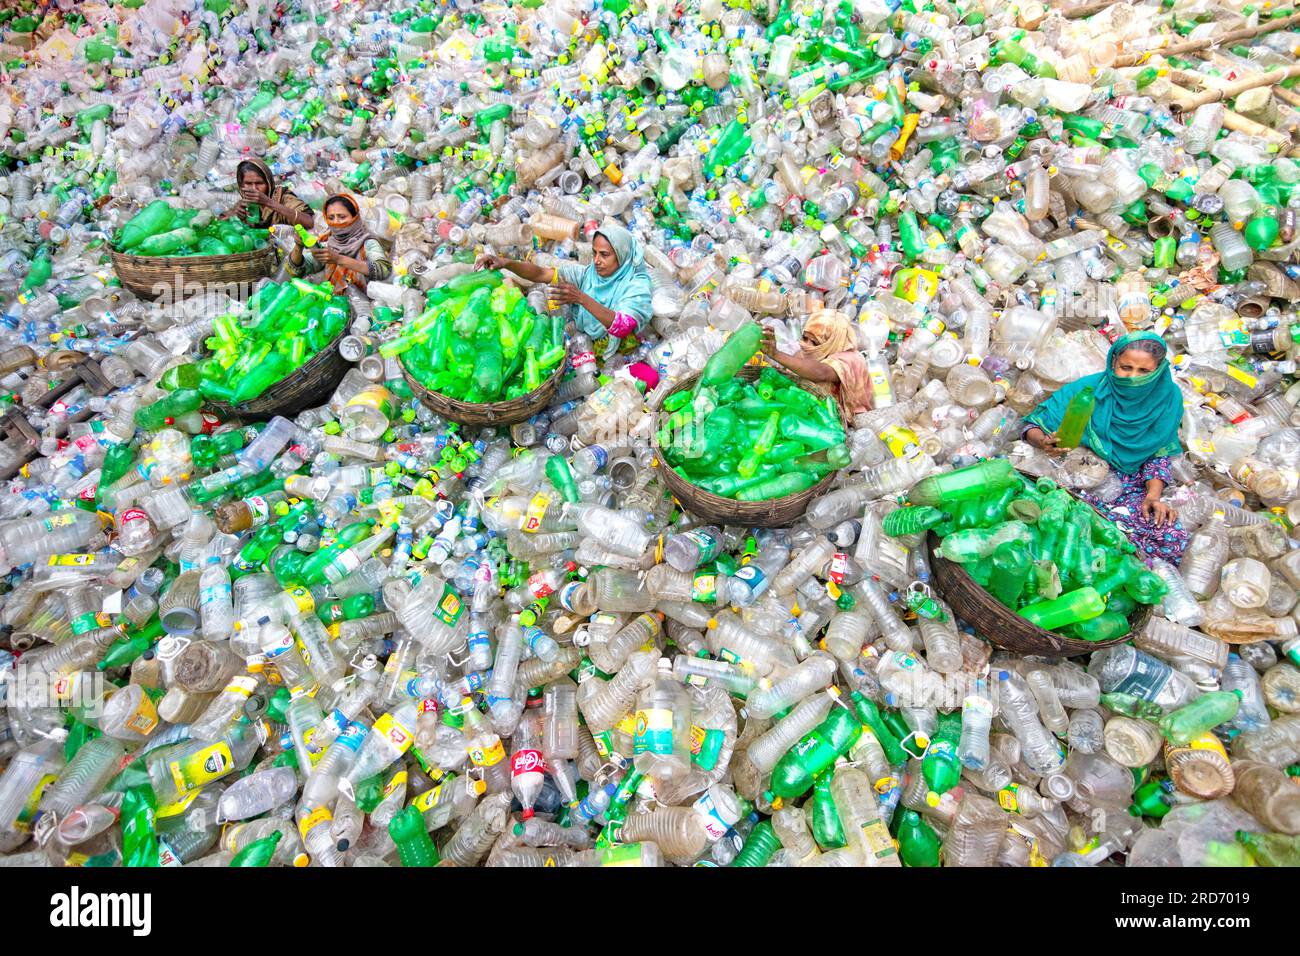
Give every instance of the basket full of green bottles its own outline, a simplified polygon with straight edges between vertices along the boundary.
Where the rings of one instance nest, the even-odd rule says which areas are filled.
[[[1066,656],[1091,652],[1101,646],[1118,643],[1143,626],[1153,604],[1160,603],[1168,589],[1163,579],[1143,563],[1124,530],[1047,478],[1030,479],[1017,472],[1006,459],[991,459],[953,471],[924,478],[907,493],[908,505],[886,516],[883,529],[892,536],[929,533],[935,585],[956,614],[992,644],[1017,653]]]
[[[125,224],[113,237],[111,256],[115,272],[123,285],[142,297],[153,298],[169,290],[180,289],[179,296],[189,295],[186,287],[251,282],[273,273],[276,265],[276,255],[267,230],[251,228],[238,219],[214,219],[210,211],[174,208],[162,200],[155,200]]]
[[[781,527],[791,524],[829,487],[836,471],[849,463],[844,417],[833,395],[816,384],[799,380],[774,368],[746,364],[758,351],[763,329],[749,321],[732,333],[699,374],[688,377],[665,396],[656,414],[654,444],[661,461],[664,481],[677,499],[695,516],[718,523],[763,527]]]
[[[339,355],[338,344],[351,318],[347,297],[336,296],[328,283],[316,285],[295,279],[284,283],[268,282],[245,303],[213,320],[213,335],[205,341],[212,354],[196,365],[196,392],[222,411],[253,419],[281,414],[286,415],[326,402],[348,369],[346,361]]]
[[[425,310],[396,337],[380,347],[381,357],[398,356],[407,384],[427,407],[450,421],[476,426],[515,424],[531,417],[550,404],[564,370],[566,357],[563,321],[557,313],[547,315],[535,313],[516,285],[504,282],[499,271],[482,271],[458,276],[428,294]]]

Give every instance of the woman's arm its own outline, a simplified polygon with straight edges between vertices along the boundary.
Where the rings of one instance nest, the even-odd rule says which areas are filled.
[[[1144,479],[1146,494],[1140,506],[1141,514],[1157,525],[1172,524],[1177,520],[1177,511],[1165,503],[1161,499],[1168,474],[1168,457],[1161,457],[1153,460],[1144,465],[1139,476]]]
[[[1038,426],[1030,426],[1024,434],[1024,440],[1031,445],[1040,449],[1051,455],[1063,456],[1068,454],[1068,449],[1057,447],[1056,443],[1058,439],[1055,433],[1048,433]]]
[[[507,270],[529,281],[537,283],[550,283],[555,276],[554,270],[545,268],[533,263],[510,259],[493,255],[484,255],[476,263],[476,268],[484,269]]]
[[[764,328],[761,350],[781,365],[800,376],[810,381],[838,384],[839,376],[831,366],[801,354],[788,354],[776,350],[774,334],[770,328]]]

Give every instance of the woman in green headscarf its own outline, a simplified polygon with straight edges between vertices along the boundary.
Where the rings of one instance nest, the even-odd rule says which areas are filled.
[[[1162,558],[1174,564],[1179,563],[1189,535],[1177,522],[1176,511],[1160,499],[1170,478],[1169,458],[1182,452],[1178,432],[1183,413],[1183,399],[1171,376],[1166,347],[1154,332],[1134,332],[1118,338],[1109,350],[1106,370],[1068,383],[1028,414],[1023,439],[1051,455],[1065,455],[1069,450],[1058,447],[1056,434],[1072,397],[1087,388],[1093,389],[1095,405],[1081,442],[1110,464],[1123,485],[1119,497],[1105,503],[1083,492],[1078,495],[1124,528],[1145,558]]]
[[[594,234],[592,242],[593,261],[585,267],[574,263],[549,269],[533,264],[491,255],[481,257],[476,266],[486,269],[507,269],[528,280],[551,285],[550,301],[576,305],[575,320],[579,330],[595,341],[607,337],[623,341],[635,335],[651,317],[652,284],[639,241],[623,227],[608,222]]]

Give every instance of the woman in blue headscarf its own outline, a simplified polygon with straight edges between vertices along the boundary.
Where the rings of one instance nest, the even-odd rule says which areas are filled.
[[[595,341],[603,338],[626,339],[640,330],[651,317],[652,284],[639,241],[623,227],[609,223],[596,232],[592,240],[593,261],[590,265],[566,264],[553,269],[544,268],[535,264],[491,255],[481,257],[476,264],[478,268],[508,270],[528,280],[552,285],[550,299],[555,302],[576,305],[575,318],[578,329]]]
[[[1168,460],[1182,451],[1177,432],[1183,415],[1182,396],[1172,378],[1163,341],[1153,332],[1134,332],[1118,338],[1109,349],[1106,370],[1068,383],[1028,414],[1023,439],[1051,455],[1065,455],[1069,450],[1057,447],[1057,432],[1071,397],[1090,386],[1096,403],[1081,442],[1110,464],[1122,483],[1121,495],[1107,503],[1085,493],[1078,495],[1126,530],[1141,553],[1149,560],[1159,557],[1177,565],[1187,544],[1188,534],[1177,522],[1177,512],[1160,498],[1171,477]]]

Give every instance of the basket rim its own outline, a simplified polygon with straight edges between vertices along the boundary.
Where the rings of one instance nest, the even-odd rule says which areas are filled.
[[[269,242],[264,246],[258,249],[222,255],[196,256],[142,256],[119,251],[110,246],[110,255],[116,260],[122,260],[124,264],[138,267],[155,266],[210,265],[231,264],[254,260],[274,253],[275,245]]]
[[[502,409],[527,406],[529,402],[539,397],[542,392],[558,382],[567,368],[567,362],[558,362],[556,368],[536,389],[515,398],[489,403],[474,403],[455,398],[430,388],[418,380],[410,371],[405,364],[402,353],[397,356],[404,377],[419,397],[424,398],[417,389],[455,409],[473,410]]]
[[[795,504],[801,496],[806,496],[803,511],[811,501],[825,493],[842,469],[833,470],[809,488],[781,497],[759,501],[745,501],[721,496],[704,489],[678,474],[668,462],[659,444],[658,435],[664,402],[671,396],[694,386],[703,373],[701,369],[684,377],[659,397],[651,410],[654,417],[651,445],[657,467],[662,469],[665,482],[676,499],[682,490],[697,499],[696,503],[719,513],[747,509],[763,509],[773,513],[781,507]],[[807,380],[765,361],[762,365],[746,365],[736,374],[756,379],[764,368],[771,368],[806,390],[831,398],[830,391],[817,383]],[[839,407],[840,418],[847,438],[849,424],[842,407]],[[679,502],[689,511],[691,502]],[[683,489],[672,488],[672,482],[679,483]]]
[[[269,386],[259,395],[236,404],[218,400],[205,400],[205,403],[233,415],[252,414],[262,414],[261,412],[250,410],[247,406],[267,399],[270,392],[300,375],[309,376],[336,358],[342,359],[338,354],[338,344],[349,332],[346,324],[333,339],[319,350],[314,356],[293,372]]]
[[[1152,605],[1140,605],[1125,618],[1130,627],[1124,634],[1102,641],[1090,641],[1051,631],[1040,627],[1000,602],[959,563],[945,558],[937,553],[940,538],[931,529],[926,532],[925,547],[933,568],[937,562],[958,581],[983,593],[992,602],[994,612],[1017,619],[1021,626],[1032,629],[1033,637],[1044,644],[1043,653],[1058,656],[1068,656],[1072,653],[1089,653],[1094,650],[1124,643],[1131,640],[1135,629],[1133,623],[1135,616],[1151,614]],[[1025,651],[1008,647],[1000,641],[977,631],[977,636],[994,646],[1021,654]],[[1030,481],[1036,480],[1035,476],[1015,468],[1016,473]],[[1064,489],[1075,499],[1095,509],[1090,503],[1078,498],[1071,489]],[[951,605],[947,595],[940,592],[941,597]]]

